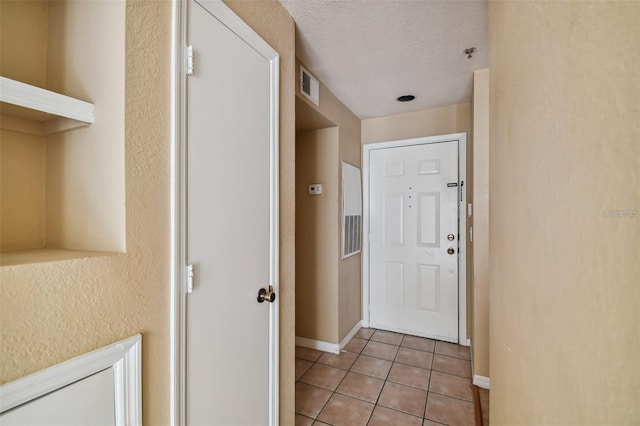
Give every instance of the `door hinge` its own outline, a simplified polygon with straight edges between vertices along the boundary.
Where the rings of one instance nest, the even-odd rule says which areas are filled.
[[[193,46],[189,45],[188,47],[187,45],[187,75],[193,75],[194,73],[194,57]]]
[[[187,265],[186,270],[187,274],[186,279],[187,277],[187,285],[186,292],[189,294],[193,292],[194,273],[194,269],[193,265]]]

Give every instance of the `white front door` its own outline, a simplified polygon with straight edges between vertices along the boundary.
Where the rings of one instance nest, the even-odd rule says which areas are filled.
[[[277,301],[258,303],[257,296],[260,288],[277,287],[277,205],[277,73],[278,67],[277,54],[220,1],[190,0],[187,7],[187,42],[194,50],[194,72],[187,78],[186,129],[186,263],[194,266],[193,290],[186,300],[186,419],[187,425],[261,425],[276,424],[277,378]]]
[[[454,342],[458,342],[458,201],[460,197],[460,183],[458,171],[458,141],[444,142],[371,150],[369,160],[369,225],[370,267],[369,272],[370,326]]]

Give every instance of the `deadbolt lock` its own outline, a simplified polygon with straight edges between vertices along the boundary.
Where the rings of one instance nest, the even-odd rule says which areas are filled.
[[[455,249],[451,247],[447,249],[447,253],[451,255],[453,255],[455,253]]]
[[[454,234],[448,234],[447,238],[449,241],[453,241],[455,238]]]
[[[263,303],[265,300],[271,303],[275,302],[276,296],[272,286],[269,286],[268,289],[262,288],[258,291],[258,294],[257,299],[258,303]]]

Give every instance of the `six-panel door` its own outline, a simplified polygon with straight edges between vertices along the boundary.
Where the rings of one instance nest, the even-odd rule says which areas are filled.
[[[371,327],[392,330],[454,342],[458,342],[458,200],[459,196],[458,167],[458,141],[445,142],[371,150],[370,155],[370,321]]]

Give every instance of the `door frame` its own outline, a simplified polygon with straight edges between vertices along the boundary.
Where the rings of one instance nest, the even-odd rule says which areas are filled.
[[[458,143],[458,167],[459,181],[465,184],[460,185],[461,193],[461,199],[458,206],[459,259],[458,264],[458,344],[470,347],[470,342],[467,336],[467,298],[466,261],[467,255],[466,232],[467,213],[466,204],[467,187],[466,170],[466,133],[455,133],[450,134],[365,144],[363,146],[362,164],[363,168],[363,233],[362,256],[362,275],[363,279],[362,298],[363,327],[370,327],[370,243],[369,239],[370,227],[369,211],[370,177],[370,154],[373,150],[430,144],[455,141]]]
[[[187,271],[186,234],[187,170],[186,164],[187,152],[187,39],[187,0],[172,0],[171,87],[171,269],[170,296],[170,417],[172,425],[186,425],[186,333]],[[227,6],[220,0],[194,0],[267,60],[270,65],[270,209],[270,283],[279,294],[279,60],[279,54]],[[272,303],[268,303],[269,315],[269,426],[276,426],[279,422],[279,297]],[[195,65],[197,73],[197,55]]]

